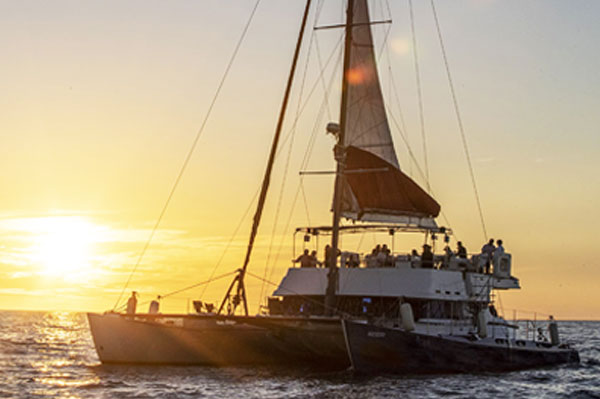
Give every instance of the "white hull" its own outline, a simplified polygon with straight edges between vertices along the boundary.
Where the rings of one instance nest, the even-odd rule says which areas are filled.
[[[274,318],[217,316],[147,315],[129,316],[117,314],[87,314],[97,353],[102,363],[160,364],[185,365],[208,365],[215,366],[261,364],[278,364],[293,365],[298,363],[319,364],[324,367],[344,368],[349,365],[339,319],[324,319],[310,322],[304,318]]]
[[[265,342],[265,333],[263,329],[246,325],[234,325],[214,319],[186,321],[168,319],[142,320],[115,314],[102,315],[89,313],[88,318],[96,349],[101,362],[106,363],[169,364],[195,364],[216,365],[253,363],[258,359],[269,360],[261,350]]]

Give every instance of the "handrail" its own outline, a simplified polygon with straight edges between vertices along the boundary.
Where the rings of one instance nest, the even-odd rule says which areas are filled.
[[[338,231],[352,234],[355,233],[361,233],[367,230],[377,232],[395,232],[424,233],[436,233],[452,235],[452,229],[441,226],[431,227],[419,226],[412,224],[358,224],[354,225],[348,225],[340,226]],[[295,228],[295,233],[302,232],[313,235],[324,234],[328,235],[332,233],[332,226],[305,226]]]

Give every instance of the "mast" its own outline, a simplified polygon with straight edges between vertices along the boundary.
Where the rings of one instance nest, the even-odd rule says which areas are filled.
[[[255,240],[262,215],[270,182],[272,170],[285,117],[295,73],[310,7],[312,0],[307,0],[300,29],[284,96],[282,103],[267,165],[264,176],[256,211],[255,212],[246,254],[243,265],[229,287],[224,299],[222,302],[218,312],[220,314],[232,290],[237,282],[237,291],[233,301],[233,305],[232,314],[241,301],[243,302],[245,315],[248,316],[248,309],[244,279],[246,270],[250,260]]]
[[[339,248],[339,227],[341,215],[343,196],[345,160],[345,143],[344,139],[346,126],[346,113],[348,98],[348,78],[347,76],[350,64],[352,41],[352,28],[353,22],[354,0],[348,0],[346,16],[344,56],[342,75],[342,92],[340,114],[340,128],[337,138],[337,143],[334,148],[334,155],[337,163],[333,202],[333,213],[331,247],[327,261],[329,269],[325,301],[325,313],[330,316],[334,314],[336,298],[336,289],[338,280],[337,255]]]

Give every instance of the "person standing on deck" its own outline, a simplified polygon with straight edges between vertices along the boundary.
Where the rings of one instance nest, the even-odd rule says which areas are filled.
[[[426,245],[423,245],[423,251],[421,257],[421,267],[424,268],[430,268],[430,269],[434,267],[434,255],[432,251],[431,252],[431,248],[428,244],[424,244]]]
[[[136,313],[137,301],[137,292],[133,290],[131,297],[128,299],[127,304],[127,308],[126,313],[129,314],[134,314]]]
[[[320,263],[317,258],[317,251],[315,250],[313,250],[310,255],[310,267],[314,267],[316,268]]]
[[[301,255],[296,259],[292,262],[296,263],[300,263],[300,264],[302,268],[307,267],[311,267],[312,265],[312,260],[308,249],[305,249],[302,255]]]
[[[504,243],[500,239],[495,241],[497,246],[495,249],[493,256],[493,262],[494,268],[499,267],[500,262],[500,258],[505,252],[504,248],[502,244]]]
[[[411,267],[414,268],[419,267],[419,264],[421,260],[421,258],[416,249],[412,249],[410,256]]]
[[[503,255],[505,252],[503,245],[503,241],[499,239],[500,240],[496,240],[497,247],[496,248],[494,252],[494,255],[497,256]]]
[[[457,244],[457,250],[456,254],[458,258],[461,258],[466,259],[467,257],[467,250],[463,245],[461,241],[458,241]]]
[[[490,271],[490,268],[491,262],[493,258],[493,254],[496,248],[495,249],[494,243],[494,239],[490,239],[488,243],[487,243],[482,247],[481,254],[485,256],[486,262],[486,267],[485,272],[487,275]]]

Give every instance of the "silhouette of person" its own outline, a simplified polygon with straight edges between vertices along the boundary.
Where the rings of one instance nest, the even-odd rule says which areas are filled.
[[[311,267],[312,265],[312,259],[310,255],[309,254],[309,250],[305,249],[302,255],[301,255],[296,259],[292,262],[296,263],[300,263],[301,267]]]

